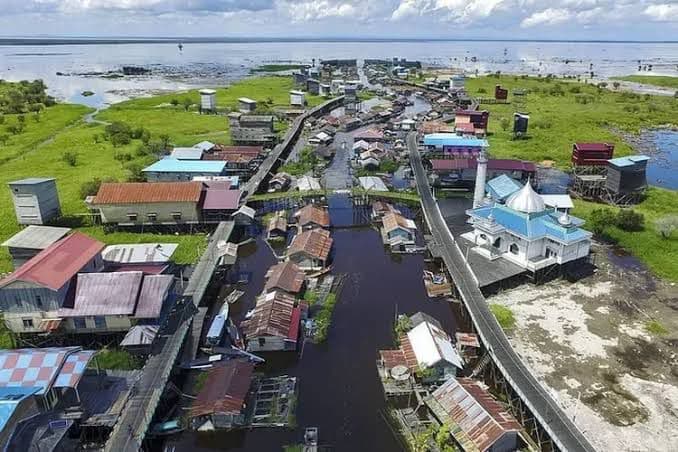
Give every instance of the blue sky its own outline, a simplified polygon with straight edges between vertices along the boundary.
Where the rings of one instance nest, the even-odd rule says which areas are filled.
[[[0,34],[6,36],[52,35],[67,36],[179,36],[342,37],[473,38],[653,40],[678,40],[678,0],[315,0],[0,0]]]

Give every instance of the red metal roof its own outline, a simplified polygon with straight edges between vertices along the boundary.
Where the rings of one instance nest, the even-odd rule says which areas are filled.
[[[90,237],[78,232],[74,233],[51,245],[39,253],[6,278],[0,281],[0,288],[15,281],[20,281],[32,283],[43,286],[55,291],[59,290],[104,249],[104,244]]]
[[[526,172],[536,172],[536,165],[532,162],[519,160],[505,159],[490,159],[487,165],[488,169],[493,170],[521,171]],[[476,159],[432,159],[431,162],[433,171],[450,170],[474,169],[477,167],[477,163]]]
[[[308,204],[300,209],[295,213],[295,218],[297,216],[298,222],[302,227],[312,223],[322,227],[330,227],[330,216],[328,210],[322,207],[318,207],[312,204]]]
[[[475,128],[474,124],[469,122],[470,123],[463,123],[455,124],[455,130],[459,132],[469,133],[473,133],[475,132]]]
[[[331,250],[333,240],[330,236],[329,231],[322,229],[313,229],[305,231],[294,237],[288,251],[288,255],[292,255],[300,252],[305,253],[315,258],[323,260],[327,259]]]
[[[147,203],[178,202],[198,202],[200,198],[203,187],[201,182],[194,181],[190,182],[167,182],[145,183],[103,183],[100,188],[94,200],[94,204],[124,204]]]
[[[595,143],[590,142],[586,143],[575,143],[574,146],[577,149],[581,151],[595,151],[602,152],[607,151],[612,148],[613,150],[615,145],[611,145],[607,143]]]
[[[216,365],[208,371],[207,379],[192,405],[190,411],[190,416],[194,417],[218,413],[240,413],[245,403],[250,386],[254,368],[254,364],[244,360],[221,361],[221,365]]]
[[[214,146],[215,152],[219,152],[225,154],[240,154],[244,155],[246,154],[251,155],[255,157],[263,153],[263,146],[229,146],[218,144]]]

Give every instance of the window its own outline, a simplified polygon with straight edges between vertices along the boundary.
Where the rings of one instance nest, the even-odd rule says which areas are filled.
[[[127,216],[130,221],[137,221],[137,213],[127,213]]]
[[[33,319],[29,318],[27,319],[22,319],[24,329],[25,328],[34,328]]]
[[[41,307],[43,306],[41,297],[40,295],[36,295],[35,299],[36,303],[39,307]]]
[[[81,317],[74,317],[73,320],[74,327],[77,329],[85,329],[86,327],[86,325],[85,318]]]
[[[181,212],[172,212],[171,215],[174,220],[181,220],[182,216]]]
[[[152,222],[157,220],[157,213],[155,213],[151,212],[153,213],[148,213],[147,216],[148,220]]]
[[[263,337],[262,337],[258,338],[258,340],[259,346],[263,347],[265,345],[266,341],[267,340]]]
[[[519,248],[517,244],[513,243],[512,245],[511,243],[509,250],[512,254],[517,255],[519,252]]]
[[[501,237],[498,237],[493,243],[493,247],[498,248],[500,248],[501,244]]]
[[[106,324],[105,317],[101,316],[95,316],[94,319],[95,327],[98,328],[106,328],[107,325]]]

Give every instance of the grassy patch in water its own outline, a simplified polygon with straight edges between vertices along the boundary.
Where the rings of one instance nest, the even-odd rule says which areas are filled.
[[[490,304],[490,309],[493,314],[496,318],[502,329],[507,330],[512,329],[515,325],[515,318],[513,312],[508,308],[504,306],[497,304]]]

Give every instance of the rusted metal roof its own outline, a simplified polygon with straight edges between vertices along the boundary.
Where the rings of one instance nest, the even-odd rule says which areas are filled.
[[[459,332],[455,332],[456,340],[458,345],[472,347],[480,347],[479,339],[477,334],[471,333]]]
[[[305,275],[296,264],[290,261],[286,261],[273,266],[269,270],[267,274],[267,281],[265,285],[265,290],[269,291],[273,289],[280,289],[290,293],[298,293],[301,289],[304,283]]]
[[[94,204],[125,204],[148,203],[179,202],[199,202],[203,186],[202,182],[192,181],[190,182],[167,182],[145,183],[103,183],[100,188],[94,200]]]
[[[328,258],[334,240],[330,237],[329,231],[322,229],[314,229],[305,231],[294,237],[288,251],[288,256],[300,253],[304,253],[314,258],[325,260]]]
[[[284,214],[284,212],[277,212],[270,220],[268,226],[268,232],[275,231],[287,232],[288,224],[287,219]]]
[[[440,422],[450,425],[455,436],[465,450],[489,450],[505,433],[519,431],[521,426],[486,390],[473,380],[461,378],[459,379],[451,378],[433,392],[426,402]]]
[[[215,151],[222,152],[226,154],[230,153],[235,154],[247,154],[255,156],[255,157],[261,155],[264,151],[264,146],[226,146],[222,144],[217,144],[214,148]]]
[[[48,332],[52,332],[58,329],[62,321],[62,319],[45,319],[40,321],[39,328],[41,331]]]
[[[299,327],[301,307],[298,305],[297,300],[293,297],[280,291],[276,291],[260,296],[257,301],[254,311],[251,317],[240,324],[244,335],[248,339],[265,336],[273,336],[285,338],[289,340],[296,341]]]
[[[405,334],[400,336],[400,349],[404,355],[405,361],[408,368],[413,372],[419,369],[419,364],[415,353],[411,343],[407,335]]]
[[[391,369],[399,365],[409,367],[405,358],[405,355],[401,348],[396,350],[379,350],[380,357],[383,362],[386,369]]]
[[[328,210],[324,208],[316,206],[312,204],[308,204],[297,211],[294,216],[296,217],[298,222],[302,227],[311,224],[315,224],[322,227],[330,227],[330,218]]]
[[[28,282],[43,286],[55,291],[60,289],[96,256],[101,252],[105,245],[95,239],[78,232],[76,232],[49,246],[35,256],[6,278],[0,281],[0,288],[15,281]]]
[[[416,225],[413,221],[393,212],[390,212],[383,215],[383,225],[386,232],[390,232],[400,228],[412,231],[416,229]]]
[[[191,407],[189,415],[194,417],[218,413],[230,413],[235,414],[240,413],[243,408],[250,386],[254,368],[254,364],[247,361],[237,360],[222,361],[209,370],[207,378]]]

